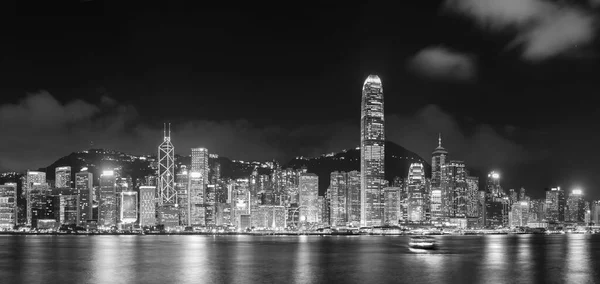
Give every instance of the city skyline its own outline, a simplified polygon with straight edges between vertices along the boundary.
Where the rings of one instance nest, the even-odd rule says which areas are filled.
[[[471,10],[452,1],[413,3],[401,11],[382,5],[377,16],[365,12],[365,6],[350,6],[347,14],[336,15],[334,6],[325,5],[318,11],[299,9],[284,18],[264,12],[258,4],[229,12],[192,15],[172,5],[163,14],[158,7],[144,6],[134,17],[118,15],[97,0],[82,3],[38,9],[18,7],[17,19],[26,18],[1,49],[10,55],[0,69],[5,80],[0,89],[5,95],[0,103],[1,132],[12,134],[0,142],[0,170],[23,170],[44,167],[63,155],[93,147],[111,149],[136,154],[155,153],[154,140],[164,121],[172,122],[179,150],[202,146],[221,155],[241,160],[279,160],[284,162],[295,156],[315,156],[360,145],[357,121],[360,106],[356,91],[368,74],[377,74],[386,83],[386,138],[428,159],[440,131],[451,156],[465,161],[480,172],[501,171],[507,187],[537,189],[559,184],[566,188],[580,187],[593,196],[600,196],[595,186],[600,180],[595,174],[600,168],[588,152],[600,139],[592,130],[598,115],[584,98],[598,90],[594,76],[600,68],[593,51],[597,45],[595,29],[578,37],[591,37],[590,41],[579,41],[576,49],[550,42],[545,48],[535,44],[543,39],[525,33],[522,28],[503,34],[508,25],[518,25],[518,9],[509,10],[502,19],[502,8],[490,4],[487,11]],[[597,9],[583,5],[575,9],[568,4],[564,11],[578,11],[570,20],[580,23],[581,30],[590,31],[586,19],[597,18]],[[203,33],[214,43],[206,46],[201,39],[181,35]],[[251,20],[241,11],[250,11],[263,16]],[[157,13],[165,17],[161,24],[152,24]],[[414,26],[415,19],[428,19],[428,24]],[[536,12],[523,14],[528,17],[547,16]],[[552,33],[559,39],[567,37],[558,30]],[[47,17],[50,10],[64,18]],[[213,29],[216,21],[229,23]],[[260,34],[250,33],[254,29],[264,31]],[[245,24],[237,31],[239,20]],[[46,43],[40,49],[38,41]]]

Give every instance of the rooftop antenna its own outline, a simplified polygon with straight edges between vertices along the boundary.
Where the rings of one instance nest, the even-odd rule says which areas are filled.
[[[441,147],[441,133],[439,133],[438,144],[439,142],[439,147]]]
[[[165,138],[166,136],[166,123],[163,123],[163,134]]]
[[[168,126],[168,136],[170,139],[171,129],[170,131],[171,123],[169,123]]]

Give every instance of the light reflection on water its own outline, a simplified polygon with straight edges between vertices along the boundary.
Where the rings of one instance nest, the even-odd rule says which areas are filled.
[[[600,278],[596,268],[600,265],[600,235],[555,235],[549,236],[527,235],[497,236],[437,236],[439,249],[432,251],[414,251],[407,247],[408,237],[356,236],[352,237],[330,236],[326,237],[306,236],[62,236],[0,236],[0,282],[5,283],[257,283],[592,283]]]

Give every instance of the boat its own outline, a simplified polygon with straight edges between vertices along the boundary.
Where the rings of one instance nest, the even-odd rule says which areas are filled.
[[[436,244],[435,238],[426,236],[417,236],[415,237],[411,237],[409,241],[408,246],[411,248],[424,249],[434,249]]]

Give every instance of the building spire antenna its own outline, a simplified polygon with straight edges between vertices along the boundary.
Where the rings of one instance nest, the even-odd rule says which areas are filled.
[[[441,147],[441,133],[439,133],[438,142],[439,147]]]
[[[171,131],[170,127],[171,129],[171,123],[168,123],[168,137],[170,138]]]

